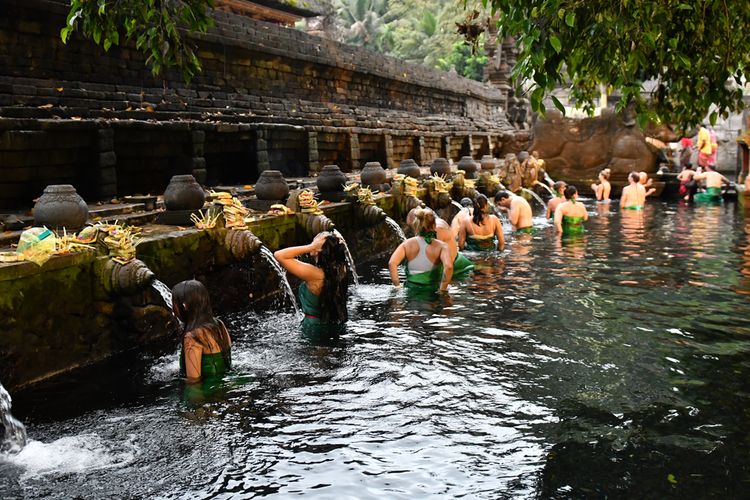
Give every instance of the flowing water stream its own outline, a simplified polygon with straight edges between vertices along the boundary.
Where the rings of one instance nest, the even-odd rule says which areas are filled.
[[[0,457],[0,498],[248,498],[255,497],[372,498],[746,498],[750,479],[750,224],[733,205],[694,207],[650,201],[644,212],[620,212],[617,207],[584,201],[591,215],[586,234],[576,239],[558,239],[552,227],[540,228],[529,242],[507,234],[506,251],[471,255],[477,265],[473,275],[452,285],[449,296],[421,296],[391,287],[384,261],[361,267],[361,284],[349,299],[350,319],[342,338],[321,344],[301,337],[298,316],[282,310],[221,316],[233,334],[233,372],[221,383],[190,389],[179,379],[175,346],[160,351],[135,353],[125,359],[14,395],[14,414],[27,425],[30,442],[19,454]]]
[[[293,306],[297,316],[301,313],[294,294],[286,274],[286,271],[276,259],[270,249],[263,245],[260,249],[261,256],[266,260],[276,273],[279,279],[281,288],[283,289],[285,294]]]
[[[403,230],[397,222],[390,217],[386,217],[385,222],[388,226],[392,228],[402,242],[407,239]]]
[[[152,283],[152,287],[158,292],[164,301],[166,306],[171,309],[172,307],[172,294],[171,290],[167,285],[160,281],[155,278]]]
[[[529,194],[533,198],[537,201],[539,202],[542,207],[546,212],[547,206],[547,205],[542,198],[533,191],[527,188],[521,188],[521,192],[522,191]]]
[[[3,431],[0,435],[0,453],[16,453],[22,449],[26,444],[27,436],[24,425],[15,418],[11,412],[11,405],[12,401],[10,395],[0,383],[0,425],[2,425]]]
[[[359,278],[354,260],[346,241],[343,236],[338,230],[334,229],[333,233],[341,242],[344,245],[347,263],[350,269],[355,285],[359,285]]]

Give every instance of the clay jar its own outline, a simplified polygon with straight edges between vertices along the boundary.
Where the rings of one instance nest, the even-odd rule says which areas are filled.
[[[255,186],[255,193],[258,200],[283,200],[288,196],[290,189],[285,179],[280,171],[276,170],[266,170],[261,173]]]
[[[386,172],[379,162],[367,162],[365,165],[360,174],[361,185],[364,187],[375,187],[381,190],[381,186],[386,183],[387,177]]]
[[[451,170],[450,165],[447,159],[443,158],[436,158],[432,163],[430,170],[431,174],[445,175],[446,176],[450,174]]]
[[[412,159],[405,159],[400,162],[400,165],[397,170],[397,173],[411,177],[417,179],[421,176],[421,170],[418,164]]]
[[[490,171],[494,170],[497,166],[495,159],[489,155],[484,155],[481,160],[481,169],[484,171]]]
[[[461,170],[465,172],[465,178],[470,179],[475,179],[477,176],[477,172],[479,169],[479,165],[475,162],[471,156],[463,156],[457,165],[458,170]]]
[[[336,198],[336,195],[342,193],[346,182],[346,176],[342,173],[337,165],[325,165],[322,169],[317,179],[316,184],[320,192],[323,199]],[[334,196],[329,196],[330,193]]]
[[[50,185],[45,188],[43,193],[33,208],[35,226],[45,226],[52,229],[61,228],[72,230],[78,230],[84,226],[88,218],[88,208],[85,202],[77,193],[75,188],[71,185]]]
[[[167,210],[195,210],[203,207],[205,200],[205,194],[203,190],[192,175],[177,175],[172,177],[164,193],[164,203]]]

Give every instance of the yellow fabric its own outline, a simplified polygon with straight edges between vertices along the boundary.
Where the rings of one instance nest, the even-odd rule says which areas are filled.
[[[713,151],[711,141],[710,132],[704,127],[700,127],[698,135],[698,144],[699,152],[710,155]]]

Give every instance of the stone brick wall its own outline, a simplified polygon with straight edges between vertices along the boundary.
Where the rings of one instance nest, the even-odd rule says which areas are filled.
[[[143,56],[129,46],[112,48],[109,53],[76,35],[64,46],[58,35],[68,9],[64,0],[0,0],[0,123],[0,208],[27,207],[48,183],[73,183],[87,199],[100,199],[115,195],[162,192],[172,174],[195,173],[211,183],[252,183],[263,169],[276,168],[290,176],[304,175],[332,162],[346,171],[356,170],[372,159],[392,168],[408,156],[424,164],[435,157],[458,154],[454,142],[464,143],[469,134],[499,137],[513,132],[501,110],[503,102],[500,92],[482,84],[293,30],[216,11],[215,26],[206,34],[193,34],[205,71],[188,87],[179,75],[168,72],[157,80],[145,66]]]

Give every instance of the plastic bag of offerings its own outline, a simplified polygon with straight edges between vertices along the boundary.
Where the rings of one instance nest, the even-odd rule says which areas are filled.
[[[17,252],[23,255],[25,259],[41,266],[52,256],[56,248],[56,235],[51,231],[44,227],[34,227],[22,232],[17,249]]]

